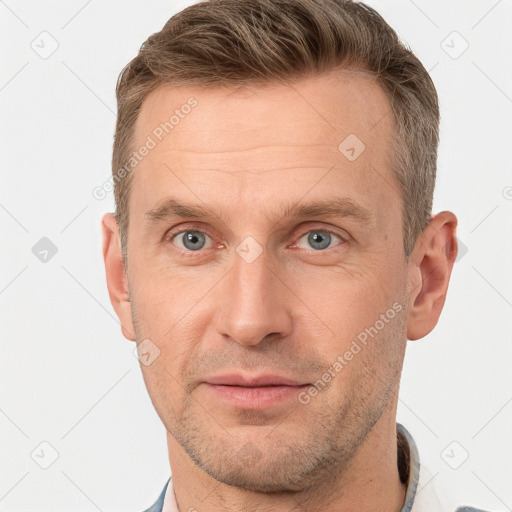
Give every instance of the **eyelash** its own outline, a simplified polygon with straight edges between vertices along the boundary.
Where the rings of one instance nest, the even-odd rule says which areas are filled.
[[[291,245],[292,248],[297,248],[297,245],[301,238],[310,233],[316,231],[333,235],[339,237],[341,240],[340,244],[321,250],[309,249],[316,253],[325,253],[329,250],[342,246],[348,243],[348,236],[343,236],[334,230],[327,228],[312,228],[314,229],[309,229],[301,233]],[[176,231],[168,231],[164,237],[166,242],[172,244],[174,239],[180,234],[193,231],[201,233],[206,235],[214,241],[216,239],[205,230],[198,229],[192,226],[189,227],[185,226]],[[180,251],[184,255],[193,257],[203,252],[202,250],[195,251],[185,250],[175,246],[176,250]]]

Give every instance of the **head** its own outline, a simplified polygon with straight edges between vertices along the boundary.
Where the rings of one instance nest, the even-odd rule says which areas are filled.
[[[122,72],[117,85],[118,113],[113,155],[116,213],[104,217],[104,252],[110,296],[125,335],[150,355],[140,364],[151,399],[173,442],[202,470],[222,482],[264,492],[301,489],[336,467],[345,468],[378,422],[393,422],[406,339],[421,338],[433,329],[443,306],[456,250],[454,215],[446,211],[431,217],[437,155],[439,112],[435,88],[425,68],[379,15],[366,5],[338,0],[225,0],[198,3],[173,16],[159,33],[152,35]],[[207,381],[229,372],[247,375],[278,374],[304,385],[294,395],[262,408],[220,400]]]

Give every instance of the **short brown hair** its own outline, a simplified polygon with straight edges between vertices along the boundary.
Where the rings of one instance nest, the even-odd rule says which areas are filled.
[[[117,173],[125,164],[132,149],[135,124],[145,98],[160,85],[237,85],[294,80],[339,68],[353,68],[362,69],[372,74],[388,95],[393,115],[393,168],[402,198],[404,248],[406,255],[410,254],[418,237],[430,220],[435,182],[439,128],[439,110],[437,94],[430,76],[416,56],[401,42],[395,32],[376,11],[364,4],[348,0],[210,0],[191,5],[169,19],[160,32],[151,35],[142,46],[139,53],[121,72],[116,88],[118,107],[112,165],[116,206],[115,216],[119,224],[123,254],[126,262],[128,211],[131,176],[121,180]]]

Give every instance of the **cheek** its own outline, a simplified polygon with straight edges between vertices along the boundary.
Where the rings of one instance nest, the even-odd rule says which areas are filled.
[[[182,377],[187,364],[195,347],[195,340],[200,339],[199,324],[196,320],[196,312],[194,307],[201,298],[184,292],[175,283],[180,281],[173,278],[171,287],[170,278],[161,279],[143,278],[135,282],[134,291],[132,295],[132,313],[138,340],[142,347],[146,343],[149,354],[149,358],[154,360],[150,365],[145,365],[141,354],[145,348],[139,349],[139,357],[145,380],[149,388],[155,387],[154,392],[158,394],[167,393],[172,397],[179,396],[181,389],[178,383],[182,382]]]
[[[401,346],[399,338],[403,338],[403,326],[406,315],[403,303],[404,295],[400,276],[389,263],[386,269],[381,262],[387,263],[383,254],[380,263],[353,271],[344,270],[323,279],[317,274],[308,286],[308,279],[304,279],[298,294],[328,329],[324,329],[326,336],[319,336],[318,331],[311,328],[309,334],[323,360],[332,366],[341,355],[343,369],[339,374],[344,376],[337,381],[340,389],[351,385],[347,383],[358,381],[371,387],[374,380],[387,380],[391,377],[384,374],[397,366],[396,350]]]
[[[358,332],[372,324],[398,300],[402,299],[401,289],[396,273],[389,269],[383,268],[382,264],[372,266],[367,263],[357,266],[347,267],[326,271],[310,273],[302,272],[300,280],[296,280],[294,285],[298,296],[302,298],[313,314],[317,315],[327,325],[334,335],[339,336],[341,340],[358,334]]]
[[[167,337],[172,330],[180,330],[180,324],[188,317],[195,307],[208,292],[210,279],[205,274],[201,279],[197,273],[193,276],[182,270],[178,271],[157,261],[147,259],[145,263],[141,262],[133,272],[133,278],[130,283],[131,294],[136,305],[137,319],[144,328],[146,336],[153,336],[158,339]]]
[[[149,366],[141,365],[141,369],[146,387],[154,407],[164,424],[169,428],[169,421],[180,417],[182,413],[182,404],[184,401],[184,394],[183,387],[178,384],[176,380],[172,375],[172,371],[168,367],[168,361],[163,352],[160,357]]]

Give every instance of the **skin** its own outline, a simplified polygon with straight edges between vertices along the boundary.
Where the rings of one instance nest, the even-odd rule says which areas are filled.
[[[138,342],[149,338],[161,352],[150,365],[140,364],[148,392],[166,429],[175,496],[181,510],[236,511],[351,511],[356,510],[399,511],[404,504],[405,487],[400,483],[396,460],[396,408],[406,340],[424,337],[435,327],[443,306],[456,253],[456,217],[450,212],[435,214],[407,259],[403,249],[401,198],[391,167],[392,119],[389,102],[382,88],[364,73],[337,71],[286,84],[238,87],[161,87],[147,96],[136,125],[134,148],[140,146],[155,127],[193,96],[199,104],[136,167],[130,201],[127,255],[129,268],[124,267],[117,223],[112,213],[103,216],[104,254],[108,291],[126,338]],[[293,398],[263,410],[235,407],[213,398],[202,380],[218,373],[280,374],[307,383],[314,383],[349,349],[356,336],[372,325],[395,304],[402,308],[305,406]],[[320,214],[300,218],[284,215],[285,207],[344,197],[368,211],[366,221],[352,215]],[[216,214],[195,218],[175,216],[150,223],[146,212],[156,209],[170,196],[183,203],[211,207]],[[337,147],[351,133],[365,143],[365,149],[355,161],[349,161]],[[169,229],[207,233],[205,247],[195,251],[183,244],[183,235],[174,237]],[[235,249],[250,235],[263,252],[249,264]],[[334,233],[326,249],[312,245],[308,234],[326,235],[326,228]]]

